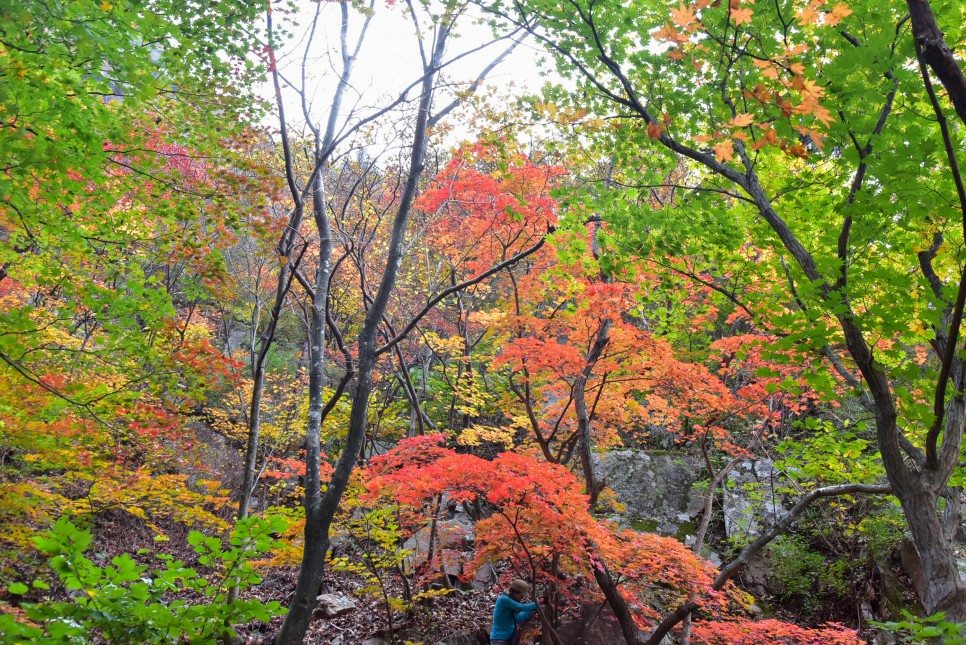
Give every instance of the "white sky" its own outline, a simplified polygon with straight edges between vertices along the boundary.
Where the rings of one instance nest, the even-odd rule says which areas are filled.
[[[358,114],[366,114],[383,105],[421,75],[421,64],[412,21],[402,2],[388,8],[383,0],[377,0],[375,12],[353,74],[353,89],[345,96],[343,114],[354,108]],[[306,85],[310,88],[307,94],[315,122],[324,120],[336,81],[336,69],[341,69],[338,35],[341,20],[339,4],[323,2],[311,53],[307,59]],[[528,38],[488,76],[487,85],[516,95],[538,91],[543,84],[537,62],[545,54]],[[298,24],[292,26],[290,17],[281,25],[293,34],[288,46],[279,56],[279,67],[284,78],[295,84],[299,83],[307,33],[318,3],[308,2],[296,17]],[[486,65],[509,45],[506,40],[464,58],[444,70],[444,79],[464,83],[475,78]],[[473,24],[472,16],[466,16],[457,30],[460,37],[451,37],[447,49],[447,59],[492,40],[491,29],[485,24]],[[282,88],[288,121],[297,129],[303,121],[300,102],[295,92]],[[364,17],[350,9],[350,49]],[[275,104],[270,80],[264,85],[263,94]],[[418,17],[424,29],[429,25],[428,15]],[[445,104],[450,98],[439,97],[436,105]],[[276,24],[281,17],[276,13]]]

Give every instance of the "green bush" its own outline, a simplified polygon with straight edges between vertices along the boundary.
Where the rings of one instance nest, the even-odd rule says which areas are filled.
[[[797,536],[783,536],[772,544],[773,573],[783,586],[779,595],[782,601],[798,603],[806,612],[815,611],[826,596],[842,596],[846,594],[849,571],[848,563],[843,560],[827,561],[824,555],[811,548],[805,540]]]
[[[89,531],[81,530],[66,518],[61,518],[45,536],[36,539],[37,548],[50,557],[49,565],[72,596],[69,600],[21,604],[28,621],[22,622],[9,615],[0,615],[0,643],[50,642],[55,643],[87,643],[95,637],[113,642],[168,643],[184,640],[194,643],[213,643],[223,635],[234,635],[232,625],[257,619],[266,622],[284,611],[277,601],[238,600],[227,603],[229,588],[236,583],[242,589],[261,583],[252,561],[278,546],[272,535],[286,529],[286,523],[281,519],[251,517],[237,523],[226,545],[218,538],[192,531],[188,540],[200,557],[198,562],[213,572],[206,576],[165,554],[155,555],[162,567],[148,574],[148,565],[138,564],[128,553],[114,557],[110,566],[100,567],[84,556],[92,537]],[[9,593],[23,595],[29,591],[27,585],[17,583],[9,586]],[[46,590],[49,586],[40,580],[32,582],[35,589]],[[198,598],[197,602],[185,600],[183,596]]]
[[[908,612],[903,611],[905,620],[896,622],[878,623],[872,623],[875,625],[897,635],[902,643],[914,643],[941,642],[945,645],[966,645],[966,624],[950,622],[945,620],[945,614],[941,612],[925,618],[914,616]]]

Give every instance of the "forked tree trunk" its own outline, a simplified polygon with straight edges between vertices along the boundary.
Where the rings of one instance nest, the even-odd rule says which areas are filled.
[[[365,439],[369,402],[373,386],[373,375],[378,357],[376,344],[380,324],[396,281],[404,246],[406,229],[412,204],[423,167],[428,141],[428,128],[435,83],[449,31],[449,26],[444,24],[440,29],[431,60],[424,71],[408,174],[393,225],[386,265],[378,291],[367,314],[359,337],[356,387],[353,394],[346,442],[324,494],[320,494],[318,482],[318,462],[321,397],[320,385],[317,405],[311,401],[306,441],[306,464],[310,469],[306,476],[306,523],[302,565],[291,603],[277,639],[278,645],[294,645],[302,642],[315,607],[330,541],[331,525]],[[323,377],[322,332],[315,333],[316,327],[324,330],[325,318],[317,319],[318,307],[313,307],[312,365],[310,371],[310,389],[315,392],[311,379]],[[314,476],[314,484],[307,483]]]
[[[966,623],[966,587],[956,565],[953,541],[960,525],[960,488],[947,488],[949,478],[959,461],[966,404],[962,392],[966,383],[965,366],[957,354],[959,333],[966,294],[966,270],[962,275],[955,305],[950,313],[948,330],[938,329],[937,340],[946,344],[935,410],[938,417],[945,407],[945,425],[940,449],[938,420],[927,437],[926,456],[921,475],[897,492],[920,558],[927,583],[920,594],[927,612],[945,611],[948,620]],[[958,148],[954,146],[943,111],[932,85],[927,68],[932,70],[945,89],[961,122],[966,125],[966,76],[938,25],[929,0],[906,0],[924,83],[942,132],[951,174],[957,189],[964,233],[966,235],[966,193],[957,157]],[[954,377],[956,391],[947,405],[943,396],[947,387],[944,379]],[[936,251],[928,251],[922,267],[927,279],[933,277],[929,263]],[[946,508],[941,520],[938,511],[939,498],[945,496]]]

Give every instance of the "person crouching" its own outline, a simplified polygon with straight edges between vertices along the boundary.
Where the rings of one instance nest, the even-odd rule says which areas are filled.
[[[515,579],[510,584],[506,592],[498,597],[495,604],[493,618],[493,625],[490,636],[491,645],[517,645],[520,641],[520,635],[519,624],[529,618],[537,608],[536,602],[527,603],[521,602],[529,596],[530,586],[525,580]]]

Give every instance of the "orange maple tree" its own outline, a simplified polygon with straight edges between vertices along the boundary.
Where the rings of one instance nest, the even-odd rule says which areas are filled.
[[[501,563],[509,575],[528,577],[543,586],[559,603],[572,605],[586,599],[597,598],[594,570],[604,568],[619,577],[622,594],[631,598],[635,620],[642,631],[653,627],[667,610],[697,596],[706,619],[695,623],[694,638],[700,643],[752,642],[761,637],[777,639],[769,642],[826,645],[859,644],[855,632],[835,624],[812,630],[773,620],[754,622],[742,616],[749,598],[729,583],[720,592],[712,590],[716,569],[675,539],[623,529],[589,514],[582,484],[566,468],[524,453],[504,452],[492,461],[444,448],[445,435],[436,434],[407,439],[385,455],[374,458],[363,476],[371,504],[395,502],[410,532],[430,523],[429,511],[439,509],[438,499],[443,496],[451,503],[484,509],[474,527],[475,547],[464,555],[464,575],[472,577],[483,564]],[[541,611],[544,631],[554,629],[546,606]]]

